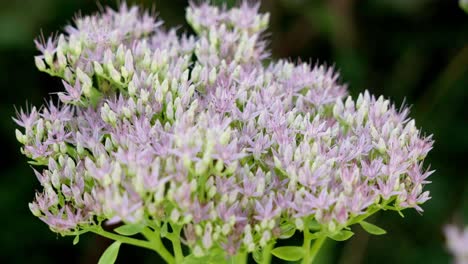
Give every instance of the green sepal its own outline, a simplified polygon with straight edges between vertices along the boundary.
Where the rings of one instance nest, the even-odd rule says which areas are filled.
[[[364,230],[371,234],[376,235],[382,235],[387,233],[385,230],[377,226],[367,222],[363,221],[359,223]]]
[[[44,166],[48,165],[48,160],[47,160],[44,158],[39,158],[37,159],[28,161],[29,164],[36,166]]]
[[[73,240],[73,245],[75,245],[79,243],[79,235],[76,235],[74,239]]]
[[[280,259],[288,261],[297,261],[303,258],[304,254],[304,250],[302,247],[294,246],[281,246],[283,247],[278,247],[273,249],[271,252],[274,256]]]
[[[116,241],[110,245],[104,252],[101,256],[98,262],[98,264],[114,264],[117,258],[121,243],[120,241]]]

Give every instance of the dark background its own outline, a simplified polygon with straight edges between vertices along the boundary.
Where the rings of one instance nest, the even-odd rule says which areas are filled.
[[[405,219],[392,212],[382,212],[373,220],[389,232],[386,236],[370,237],[355,227],[357,235],[345,243],[327,242],[318,262],[347,264],[362,263],[450,263],[450,257],[445,248],[442,228],[447,223],[468,224],[468,110],[468,16],[458,6],[456,0],[332,0],[326,1],[302,0],[264,0],[261,10],[271,12],[271,21],[268,33],[271,38],[269,47],[275,59],[283,57],[333,65],[341,71],[342,80],[349,84],[351,95],[367,89],[376,94],[388,97],[399,106],[404,102],[411,107],[411,115],[426,134],[434,134],[435,145],[427,160],[436,171],[431,177],[432,183],[428,186],[433,198],[424,205],[425,212],[422,216],[413,211],[404,211]],[[62,89],[60,81],[36,70],[34,64],[33,56],[38,54],[32,41],[42,30],[46,36],[63,29],[76,13],[89,14],[99,8],[94,0],[23,0],[7,2],[0,2],[0,90],[0,213],[2,221],[0,233],[0,263],[95,263],[109,241],[85,234],[78,245],[72,246],[72,238],[63,238],[49,231],[48,227],[29,212],[27,204],[33,199],[34,192],[39,186],[33,173],[20,153],[14,134],[15,125],[11,119],[15,112],[14,107],[24,107],[26,103],[40,106],[51,93]],[[178,0],[143,1],[129,1],[148,7],[154,5],[167,26],[183,25],[183,30],[190,31],[184,20],[186,1]],[[159,263],[158,258],[146,250],[123,246],[117,263]],[[117,1],[102,1],[101,4],[115,6]]]

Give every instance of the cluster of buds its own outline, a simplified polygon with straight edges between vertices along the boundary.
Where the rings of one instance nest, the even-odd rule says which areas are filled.
[[[17,130],[18,141],[23,144],[22,151],[37,168],[36,175],[43,187],[30,206],[32,212],[56,232],[69,236],[110,222],[147,226],[163,238],[179,230],[181,238],[195,256],[203,256],[220,249],[230,257],[241,252],[255,252],[271,246],[277,239],[289,237],[297,230],[333,237],[380,209],[400,211],[408,207],[422,212],[420,205],[430,198],[424,187],[431,172],[423,169],[423,161],[432,146],[431,137],[423,137],[405,108],[399,109],[382,97],[377,98],[365,92],[355,100],[347,95],[346,86],[339,83],[339,76],[333,69],[322,65],[296,64],[284,60],[270,62],[263,35],[268,23],[268,14],[258,14],[258,6],[243,2],[238,7],[227,9],[205,4],[192,4],[187,9],[187,19],[197,36],[189,36],[163,29],[159,20],[135,7],[121,6],[118,11],[107,9],[104,13],[79,18],[60,35],[36,43],[42,54],[34,59],[39,70],[63,79],[65,91],[58,94],[60,103],[51,102],[39,110],[21,111],[15,120],[22,130]]]

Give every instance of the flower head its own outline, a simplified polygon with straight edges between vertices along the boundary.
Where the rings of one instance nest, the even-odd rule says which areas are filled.
[[[58,233],[71,234],[107,222],[135,223],[162,230],[167,226],[184,228],[184,240],[193,251],[202,256],[211,247],[224,248],[229,255],[241,250],[252,251],[284,236],[281,230],[292,225],[301,230],[312,220],[330,234],[345,228],[359,217],[381,207],[399,211],[410,207],[422,212],[420,205],[430,198],[424,187],[431,172],[424,169],[422,163],[432,146],[431,137],[424,137],[409,117],[407,109],[397,109],[389,100],[363,92],[356,100],[346,95],[346,86],[339,82],[339,76],[334,69],[321,65],[295,64],[282,60],[265,64],[269,54],[262,34],[268,23],[268,14],[258,14],[258,6],[244,1],[240,6],[230,9],[202,4],[191,4],[187,9],[187,20],[196,32],[196,36],[177,35],[175,30],[161,28],[162,22],[137,8],[124,5],[117,11],[109,9],[100,14],[78,18],[73,25],[66,28],[66,33],[38,47],[43,54],[36,59],[39,69],[63,79],[64,92],[59,93],[60,104],[50,103],[39,111],[20,112],[16,121],[24,129],[16,134],[23,146],[22,152],[43,170],[36,173],[43,187],[30,206],[32,212]]]

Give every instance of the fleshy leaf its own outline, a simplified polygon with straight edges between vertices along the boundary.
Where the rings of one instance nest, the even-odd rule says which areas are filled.
[[[335,234],[328,236],[332,239],[338,241],[344,241],[348,239],[354,235],[353,231],[343,230]]]
[[[104,252],[100,258],[98,264],[114,264],[117,258],[118,252],[120,248],[121,243],[120,241],[116,241],[110,245]]]
[[[126,236],[131,236],[139,233],[143,230],[144,226],[139,224],[125,224],[113,230],[117,233]]]
[[[263,257],[262,253],[260,249],[261,248],[257,248],[252,254],[252,256],[255,262],[258,263],[262,263]]]
[[[274,256],[280,259],[288,261],[297,261],[303,258],[304,252],[303,248],[302,247],[294,246],[281,246],[283,247],[278,247],[273,249],[271,252]]]
[[[295,233],[296,229],[295,225],[294,225],[290,223],[287,223],[280,226],[281,230],[281,233],[280,238],[282,239],[286,239],[292,237]]]
[[[76,235],[73,241],[73,245],[74,245],[78,244],[79,240],[79,235]]]
[[[385,230],[377,226],[367,222],[363,221],[359,223],[364,230],[371,234],[376,235],[382,235],[387,233]]]

